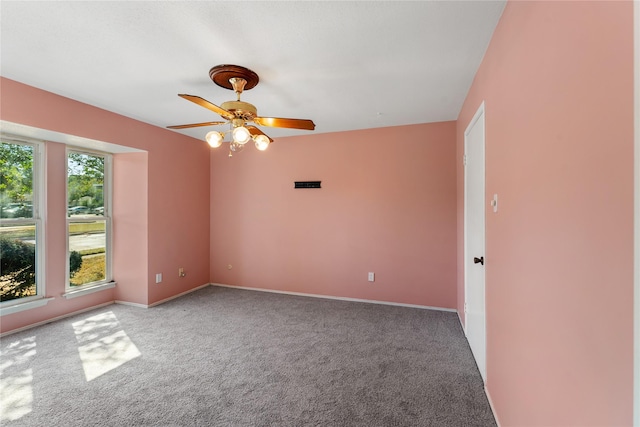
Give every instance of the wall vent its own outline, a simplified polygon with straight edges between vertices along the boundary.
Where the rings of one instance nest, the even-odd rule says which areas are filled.
[[[321,181],[296,181],[295,184],[294,188],[298,189],[299,188],[321,188]]]

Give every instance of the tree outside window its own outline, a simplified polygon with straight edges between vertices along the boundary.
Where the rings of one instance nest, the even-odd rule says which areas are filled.
[[[37,196],[37,190],[34,185],[34,168],[36,160],[36,146],[32,144],[4,141],[0,142],[0,219],[1,223],[0,230],[0,302],[4,302],[23,298],[34,297],[38,295],[37,276],[37,249],[37,234],[40,230],[38,218],[34,214],[34,196]]]
[[[68,236],[69,258],[69,288],[103,282],[109,280],[108,234],[110,230],[110,221],[108,213],[108,205],[105,201],[105,179],[108,175],[107,161],[108,157],[102,154],[69,151],[67,168]]]

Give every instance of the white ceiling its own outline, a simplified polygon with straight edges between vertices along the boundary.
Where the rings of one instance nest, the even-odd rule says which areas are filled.
[[[218,105],[234,98],[233,92],[216,86],[209,78],[209,68],[219,64],[234,64],[249,67],[261,77],[258,86],[244,93],[242,99],[257,106],[260,116],[314,119],[318,133],[451,120],[455,121],[506,2],[502,1],[360,1],[231,2],[133,1],[46,1],[0,1],[0,75],[148,123],[161,126],[219,120],[219,116],[176,95],[180,93],[198,95]],[[261,128],[272,137],[304,134],[309,131]],[[177,131],[200,139],[213,127]]]

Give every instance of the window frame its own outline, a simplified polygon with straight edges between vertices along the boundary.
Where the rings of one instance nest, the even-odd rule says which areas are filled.
[[[66,146],[66,166],[67,170],[65,184],[65,206],[68,206],[69,196],[69,179],[68,168],[69,154],[74,153],[100,157],[104,158],[103,196],[103,203],[104,211],[102,215],[80,215],[72,217],[65,211],[66,237],[65,241],[66,251],[66,269],[65,290],[64,297],[68,299],[87,294],[114,287],[115,283],[113,279],[112,268],[113,250],[112,239],[113,230],[112,225],[113,221],[112,216],[112,190],[113,176],[112,169],[113,157],[111,153],[94,150],[90,150],[79,147]],[[86,221],[87,219],[101,221],[105,221],[105,279],[80,285],[72,286],[70,283],[70,263],[69,230],[70,224],[82,222]]]
[[[13,225],[18,226],[35,225],[35,259],[36,291],[35,295],[0,302],[0,316],[17,312],[45,305],[54,298],[45,298],[46,293],[45,242],[46,232],[45,228],[46,198],[46,181],[45,145],[44,141],[4,134],[0,134],[0,142],[9,144],[24,145],[33,147],[32,171],[32,218],[0,218],[1,225]]]

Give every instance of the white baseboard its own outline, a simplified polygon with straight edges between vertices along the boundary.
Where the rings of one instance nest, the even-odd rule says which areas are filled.
[[[197,287],[183,292],[167,298],[148,305],[145,307],[149,308],[162,304],[185,295],[196,291],[211,285],[209,284],[211,283],[207,283],[205,284]]]
[[[183,292],[172,296],[148,305],[144,304],[118,300],[115,301],[116,304],[131,306],[139,308],[143,308],[147,309],[164,303],[177,298],[201,289],[211,285],[209,282],[205,284],[197,287]]]
[[[0,334],[1,337],[39,326],[89,311],[113,304],[118,304],[142,308],[150,308],[164,303],[209,286],[214,286],[247,290],[273,293],[300,296],[326,299],[366,303],[424,309],[458,313],[455,309],[400,303],[372,300],[314,294],[285,291],[257,288],[227,285],[216,283],[208,283],[197,287],[154,303],[148,305],[118,300],[100,304],[69,313],[19,328]]]
[[[464,323],[461,318],[460,314],[461,313],[456,310],[456,311],[458,315],[458,319],[462,328],[462,329],[464,333],[466,338],[466,328]]]
[[[497,425],[497,427],[500,427],[501,425],[492,401],[491,396],[489,392],[486,387],[486,383],[484,389],[484,390],[488,400],[489,404]]]
[[[457,313],[456,309],[411,304],[372,300],[344,297],[331,296],[325,295],[304,293],[269,289],[238,286],[215,283],[211,283],[212,286],[222,287],[246,290],[265,292],[299,296],[346,301],[368,303],[375,304],[396,306],[440,311],[453,312]]]
[[[495,420],[498,427],[501,425],[497,416],[497,414],[494,408],[492,400],[488,390],[485,383],[484,388],[485,394],[487,397],[490,407],[491,410]],[[466,338],[467,334],[467,331],[464,324],[461,319],[460,312],[456,312],[458,313],[458,318],[460,322],[461,326]]]
[[[53,322],[59,320],[89,311],[113,304],[118,304],[131,306],[139,308],[148,308],[156,306],[171,300],[185,295],[208,286],[210,286],[210,282],[189,290],[149,305],[142,304],[118,300],[112,301],[89,307],[69,313],[59,316],[38,322],[0,334],[0,337],[2,337],[26,330]]]
[[[111,301],[108,302],[89,307],[72,312],[52,318],[48,319],[38,322],[0,334],[0,337],[3,337],[26,330],[47,324],[85,312],[93,310],[113,304],[115,302]]]
[[[143,309],[149,308],[149,306],[145,304],[143,304],[131,302],[119,300],[115,300],[114,303],[117,304],[121,305],[132,306],[138,308],[145,308]]]

